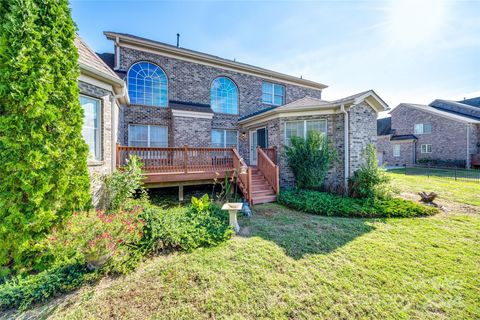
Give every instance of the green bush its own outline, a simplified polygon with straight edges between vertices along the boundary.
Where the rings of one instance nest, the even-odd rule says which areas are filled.
[[[86,266],[91,270],[102,268],[103,272],[126,273],[134,268],[140,257],[136,249],[141,241],[143,234],[144,221],[140,217],[140,207],[133,210],[119,210],[114,213],[106,213],[102,211],[93,211],[76,213],[70,218],[62,229],[54,230],[44,241],[44,246],[47,250],[46,259],[50,259],[53,265],[81,264]]]
[[[0,286],[0,310],[17,307],[25,308],[34,303],[44,301],[57,294],[70,291],[86,281],[95,279],[105,273],[126,273],[132,270],[143,257],[162,251],[178,250],[189,251],[202,246],[212,246],[225,241],[234,233],[229,225],[227,214],[223,212],[205,196],[199,199],[192,197],[192,205],[188,208],[181,207],[166,209],[151,205],[146,199],[135,200],[129,199],[121,209],[114,212],[92,211],[73,214],[63,228],[54,229],[51,234],[37,244],[37,254],[41,253],[43,264],[49,268],[35,275],[12,278]]]
[[[383,167],[379,167],[376,155],[376,149],[374,145],[369,144],[366,150],[366,161],[354,174],[349,180],[349,187],[350,195],[355,198],[379,198],[383,199],[388,197],[390,192],[388,184],[390,180]]]
[[[316,191],[293,189],[295,190],[282,190],[277,200],[286,206],[303,212],[329,216],[358,217],[407,217],[428,216],[436,214],[438,210],[432,207],[428,207],[414,202],[397,198],[380,199],[355,199]]]
[[[121,170],[116,171],[104,177],[105,189],[105,206],[108,211],[113,211],[118,209],[136,194],[139,189],[143,196],[145,193],[142,182],[143,178],[142,173],[142,164],[137,156],[130,156],[127,161],[127,165]]]
[[[143,235],[142,245],[145,251],[180,250],[188,251],[203,246],[209,246],[218,244],[230,238],[233,233],[231,228],[228,224],[228,216],[216,205],[209,201],[208,195],[205,195],[199,199],[192,197],[192,204],[190,208],[180,208],[160,209],[159,207],[151,206],[144,208],[140,217],[145,221]]]
[[[24,277],[16,277],[12,279],[0,286],[0,310],[2,311],[14,308],[24,309],[34,303],[45,301],[58,294],[68,292],[75,289],[87,281],[95,278],[97,274],[90,274],[85,266],[76,264],[58,267],[40,273],[35,275]]]
[[[285,153],[288,164],[294,175],[297,188],[311,189],[317,189],[321,187],[335,157],[335,149],[324,135],[314,131],[308,133],[306,140],[302,137],[291,137],[291,146],[285,145]]]
[[[90,181],[87,169],[88,148],[82,137],[83,113],[79,100],[79,91],[77,81],[79,76],[78,55],[74,42],[75,30],[67,0],[14,0],[0,2],[0,176],[0,274],[7,274],[13,265],[24,259],[23,255],[34,243],[76,210],[82,210],[91,205]]]

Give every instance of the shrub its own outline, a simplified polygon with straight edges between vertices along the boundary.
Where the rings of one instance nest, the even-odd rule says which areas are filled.
[[[105,176],[104,180],[105,184],[105,206],[108,211],[113,211],[118,209],[125,204],[127,200],[133,198],[133,197],[139,189],[142,195],[146,195],[142,182],[143,178],[142,174],[141,163],[138,157],[134,156],[130,156],[127,161],[127,165],[121,170],[115,171],[109,175]]]
[[[438,211],[436,208],[424,206],[414,202],[397,198],[392,198],[381,200],[368,198],[366,199],[356,199],[315,191],[294,189],[296,190],[282,190],[278,198],[279,202],[287,206],[300,211],[308,213],[330,216],[359,217],[413,217],[435,215]]]
[[[144,209],[140,217],[145,221],[143,233],[142,247],[145,251],[180,250],[188,251],[203,246],[209,246],[218,244],[230,238],[234,231],[229,227],[227,214],[214,204],[209,201],[208,194],[199,199],[192,197],[192,206],[189,208],[176,207],[178,208],[163,209],[153,206],[149,206]]]
[[[0,164],[0,222],[0,268],[23,259],[22,254],[36,241],[44,236],[54,226],[58,224],[74,211],[86,209],[91,203],[87,165],[88,148],[82,137],[83,112],[80,105],[77,81],[79,76],[78,55],[74,42],[75,30],[67,0],[0,1]],[[3,268],[4,274],[9,269]]]
[[[291,137],[291,146],[285,146],[285,153],[289,167],[292,169],[295,179],[296,186],[300,188],[311,189],[317,189],[322,186],[327,173],[335,156],[335,151],[331,144],[323,134],[313,131],[308,133],[306,140],[302,137]]]
[[[42,272],[38,274],[25,277],[15,277],[4,284],[0,286],[0,310],[4,311],[13,308],[17,308],[24,309],[34,303],[45,301],[58,294],[68,292],[75,289],[87,281],[95,278],[97,274],[89,274],[87,269],[83,266],[78,264],[64,266],[58,267]]]
[[[366,161],[354,174],[349,181],[349,185],[350,195],[355,198],[383,198],[387,197],[389,193],[388,184],[390,180],[383,167],[378,167],[378,161],[376,157],[376,149],[374,145],[368,144],[366,151]]]
[[[55,229],[46,239],[44,244],[48,254],[44,255],[44,259],[50,259],[54,265],[79,264],[85,264],[91,270],[103,267],[104,272],[126,273],[134,268],[140,257],[136,249],[142,239],[144,222],[140,218],[140,208],[136,207],[132,210],[120,210],[115,213],[106,213],[102,211],[92,211],[73,214],[62,229]]]

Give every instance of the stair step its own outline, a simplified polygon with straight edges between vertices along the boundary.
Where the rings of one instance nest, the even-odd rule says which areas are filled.
[[[269,195],[267,196],[254,196],[252,197],[252,201],[253,205],[258,204],[264,203],[275,202],[276,200],[276,196],[274,195]]]
[[[268,184],[262,184],[260,185],[252,185],[252,189],[255,193],[255,191],[266,190],[272,190],[272,187]]]

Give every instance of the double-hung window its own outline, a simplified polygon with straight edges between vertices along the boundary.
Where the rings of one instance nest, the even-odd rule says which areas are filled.
[[[262,103],[276,105],[282,105],[284,104],[285,88],[283,85],[271,83],[272,82],[265,82],[265,80],[262,84]]]
[[[319,120],[313,120],[291,121],[285,122],[285,141],[287,145],[290,145],[290,139],[294,136],[306,138],[309,133],[313,131],[321,133],[327,135],[327,122],[324,118]]]
[[[432,128],[431,124],[415,124],[414,129],[414,133],[417,134],[429,134],[432,132]]]
[[[421,153],[432,153],[432,144],[422,144],[421,147]]]
[[[214,129],[213,131],[212,129],[212,147],[217,148],[237,147],[238,141],[238,136],[237,131],[233,130]]]
[[[129,131],[128,135],[129,139],[129,146],[152,147],[168,147],[168,131],[167,127],[162,126],[148,125],[129,125]]]
[[[400,149],[400,145],[399,144],[395,144],[394,146],[393,144],[393,156],[396,157],[400,157],[401,153]]]
[[[95,99],[90,97],[81,95],[80,100],[81,107],[83,108],[84,114],[84,122],[82,132],[83,137],[89,147],[89,158],[96,160],[101,160],[101,103],[99,99]]]

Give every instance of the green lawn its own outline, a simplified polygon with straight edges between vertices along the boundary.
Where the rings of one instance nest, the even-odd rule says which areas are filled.
[[[397,169],[393,170],[388,170],[389,174],[393,179],[393,185],[400,191],[415,194],[421,191],[430,192],[436,192],[439,196],[440,199],[478,206],[480,206],[480,183],[473,181],[457,181],[439,176],[425,176],[421,171],[417,171],[419,175],[405,174],[403,169]],[[408,169],[409,171],[416,169]]]
[[[53,319],[158,319],[162,318],[179,319],[213,318],[246,319],[266,318],[285,319],[339,318],[418,319],[471,319],[480,317],[480,215],[439,215],[432,218],[375,220],[320,217],[291,211],[278,205],[257,206],[253,219],[241,219],[244,235],[236,237],[219,247],[199,250],[186,254],[173,254],[155,258],[130,275],[113,280],[105,280],[95,286],[82,289],[77,295],[64,301],[51,315]]]
[[[240,219],[241,234],[218,247],[196,250],[190,253],[175,253],[151,259],[130,275],[104,280],[97,284],[83,288],[76,293],[35,309],[22,316],[34,314],[38,317],[56,319],[285,319],[413,319],[480,319],[480,215],[474,211],[469,213],[449,212],[426,218],[402,219],[358,219],[323,217],[300,213],[275,204],[256,206],[252,219]],[[458,200],[473,204],[478,203],[478,184],[455,183],[390,173],[403,192],[415,192],[421,190],[440,192],[443,201]]]

